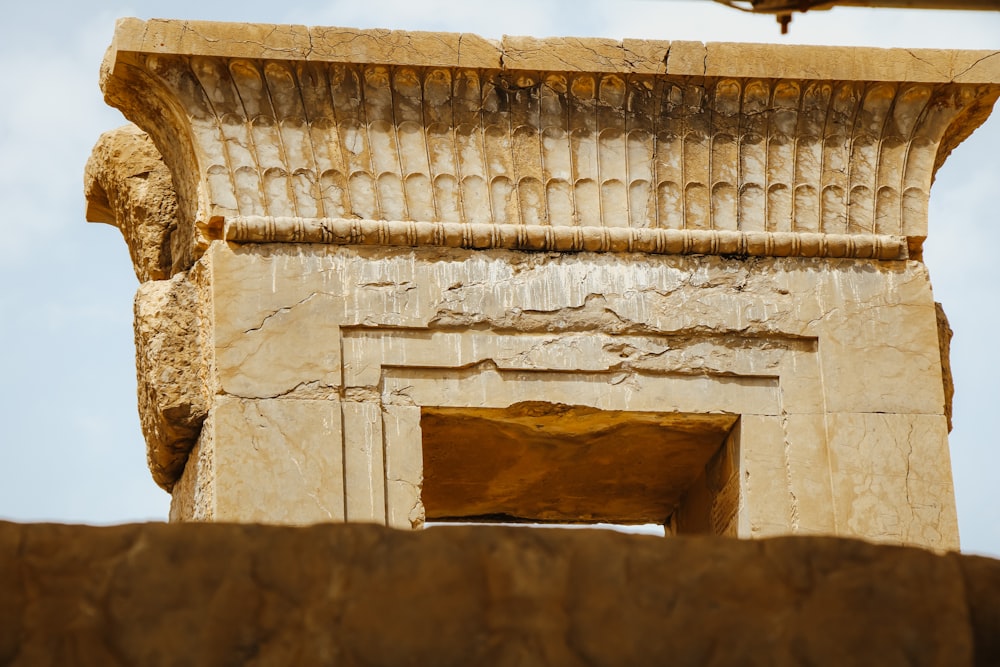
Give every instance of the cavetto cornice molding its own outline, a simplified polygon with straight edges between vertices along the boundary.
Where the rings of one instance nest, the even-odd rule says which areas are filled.
[[[499,44],[474,35],[123,19],[101,70],[107,100],[152,136],[173,176],[179,224],[195,258],[210,240],[368,242],[603,251],[722,252],[734,244],[738,253],[917,258],[927,231],[927,196],[936,170],[951,150],[987,117],[1000,92],[1000,53],[508,36]],[[808,242],[772,243],[788,234],[810,235]],[[474,225],[459,242],[453,225]],[[365,230],[324,235],[323,228]]]

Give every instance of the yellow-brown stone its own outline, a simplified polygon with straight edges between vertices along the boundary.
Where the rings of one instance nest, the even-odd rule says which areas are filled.
[[[143,280],[136,302],[141,412],[155,480],[173,491],[172,520],[307,523],[330,520],[419,528],[427,517],[511,516],[529,520],[663,522],[672,532],[762,537],[789,534],[833,534],[947,550],[959,546],[946,433],[950,404],[944,327],[921,256],[931,181],[949,152],[981,123],[1000,94],[1000,56],[990,52],[857,49],[515,36],[494,43],[471,35],[128,19],[121,21],[101,74],[105,97],[147,133],[163,158],[159,164],[134,128],[104,139],[88,169],[92,217],[122,227]],[[176,197],[176,228],[169,229],[169,281],[154,233],[134,222],[136,173],[169,173]]]
[[[481,527],[436,528],[412,534],[369,525],[324,525],[302,528],[243,525],[138,525],[105,527],[0,524],[0,663],[14,665],[466,665],[470,664],[583,665],[662,664],[697,667],[708,665],[828,665],[863,664],[960,667],[1000,662],[1000,561],[828,538],[781,538],[755,542],[702,538],[661,539],[608,532]]]

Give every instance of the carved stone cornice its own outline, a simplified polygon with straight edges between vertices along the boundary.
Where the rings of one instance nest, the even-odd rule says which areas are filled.
[[[917,258],[927,231],[927,201],[934,174],[952,148],[984,120],[1000,92],[1000,53],[890,50],[668,42],[510,38],[499,44],[468,35],[125,19],[120,24],[104,65],[101,82],[108,100],[153,137],[174,177],[180,223],[194,230],[194,255],[211,240],[268,241],[354,238],[358,233],[324,235],[324,220],[360,220],[360,239],[406,234],[404,221],[433,223],[438,232],[414,233],[415,244],[453,236],[452,224],[472,225],[466,237],[488,236],[480,225],[497,225],[487,246],[468,240],[444,245],[569,250],[587,249],[592,227],[610,230],[600,249],[663,252],[682,241],[699,252],[776,253],[782,234],[829,235],[816,255]],[[552,238],[541,243],[516,241],[512,226],[524,226],[523,238]],[[815,243],[794,243],[798,255]],[[285,220],[275,228],[260,220]]]

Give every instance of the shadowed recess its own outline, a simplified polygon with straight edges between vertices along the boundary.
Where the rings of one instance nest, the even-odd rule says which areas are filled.
[[[665,523],[723,443],[737,419],[736,415],[606,411],[588,407],[525,401],[504,409],[466,408],[421,408],[424,472],[422,498],[428,520],[466,519],[547,522],[609,522],[623,524]]]

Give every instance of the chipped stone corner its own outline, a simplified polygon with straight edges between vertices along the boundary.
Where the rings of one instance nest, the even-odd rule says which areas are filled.
[[[935,306],[941,365],[944,396],[944,411],[947,419],[948,431],[951,432],[953,425],[952,421],[953,415],[953,399],[955,390],[950,362],[950,351],[953,334],[947,316],[941,303],[935,302]]]
[[[212,376],[207,327],[211,319],[205,265],[199,264],[189,272],[177,274],[170,279],[144,282],[137,291],[134,304],[138,399],[141,425],[147,444],[147,459],[154,481],[169,492],[182,473],[190,451],[198,440],[209,407]]]
[[[215,425],[211,409],[205,418],[195,443],[189,453],[179,476],[170,490],[171,498],[168,520],[172,522],[190,521],[195,522],[210,522],[216,518],[216,482],[214,433]]]
[[[128,247],[136,275],[140,282],[167,278],[174,272],[173,259],[178,253],[177,201],[170,172],[149,136],[133,124],[129,124],[102,134],[94,148],[85,169],[86,219],[90,222],[99,222],[113,225],[120,230]]]

